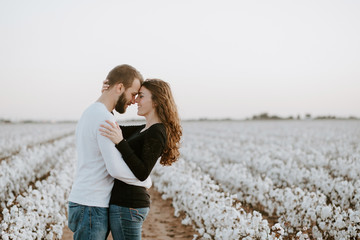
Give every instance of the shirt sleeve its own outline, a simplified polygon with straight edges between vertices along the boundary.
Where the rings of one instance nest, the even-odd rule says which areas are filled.
[[[151,185],[151,181],[150,177],[144,179],[140,181],[132,172],[124,161],[119,152],[114,146],[114,144],[111,140],[106,137],[101,135],[99,130],[97,133],[97,142],[101,153],[105,162],[106,168],[108,172],[111,176],[124,182],[131,185],[142,186],[149,188]],[[100,123],[99,126],[100,129]]]
[[[152,170],[155,165],[157,160],[161,155],[164,149],[165,145],[166,137],[165,133],[158,128],[154,127],[150,127],[147,131],[145,135],[144,144],[140,156],[137,156],[125,139],[115,146],[121,153],[124,160],[128,166],[137,178],[142,181],[148,178]]]

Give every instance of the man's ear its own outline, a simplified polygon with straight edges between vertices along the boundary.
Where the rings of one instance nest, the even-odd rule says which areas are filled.
[[[124,83],[119,83],[115,85],[116,89],[116,92],[120,94],[123,94],[121,93],[125,92],[125,88],[123,84]]]

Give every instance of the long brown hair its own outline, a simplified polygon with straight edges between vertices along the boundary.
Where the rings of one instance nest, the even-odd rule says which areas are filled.
[[[178,158],[180,154],[179,150],[180,144],[180,139],[182,135],[182,127],[181,127],[177,109],[170,87],[168,83],[162,80],[158,79],[148,79],[143,82],[142,86],[143,86],[151,92],[152,96],[152,100],[154,104],[156,112],[161,121],[164,125],[166,130],[167,139],[166,140],[166,145],[160,160],[160,164],[165,165],[170,165],[175,162]]]

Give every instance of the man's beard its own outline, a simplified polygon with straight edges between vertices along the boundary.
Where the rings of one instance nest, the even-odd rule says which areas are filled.
[[[128,102],[126,98],[124,93],[122,93],[119,98],[115,106],[115,110],[119,113],[121,113],[119,114],[125,113],[126,109],[127,104],[128,105],[127,101]]]

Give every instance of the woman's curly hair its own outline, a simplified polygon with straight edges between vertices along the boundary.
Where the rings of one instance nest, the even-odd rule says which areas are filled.
[[[168,83],[162,80],[158,79],[148,79],[143,82],[142,86],[149,90],[152,95],[152,100],[157,114],[160,120],[165,126],[167,138],[165,147],[163,153],[161,157],[160,164],[165,165],[170,165],[178,159],[180,154],[179,150],[180,144],[180,139],[182,135],[182,129],[177,109],[170,87]]]

